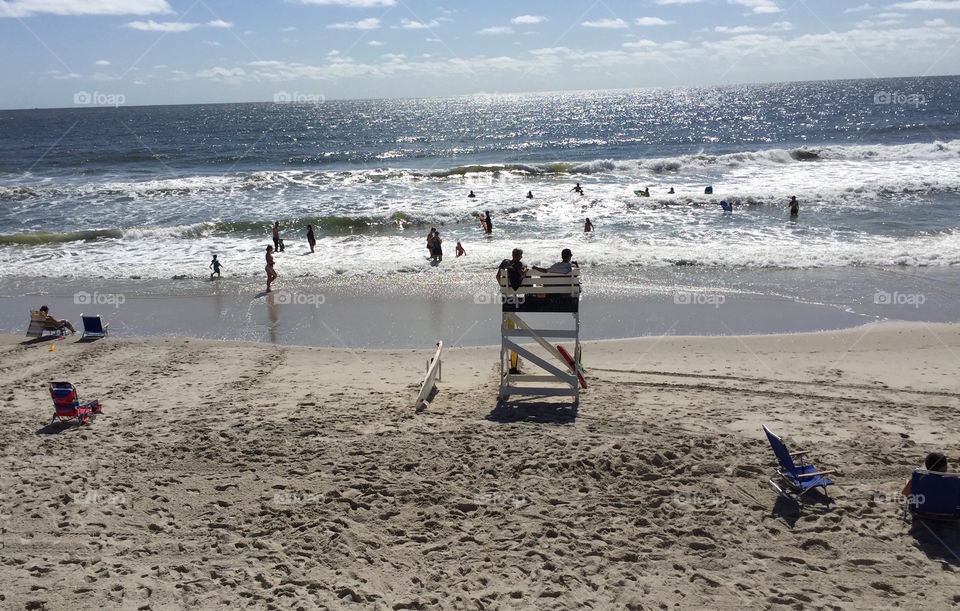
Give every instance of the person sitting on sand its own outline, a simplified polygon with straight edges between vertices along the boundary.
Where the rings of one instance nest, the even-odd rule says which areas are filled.
[[[266,248],[266,264],[265,269],[267,277],[267,283],[266,292],[271,292],[271,284],[278,276],[278,275],[274,268],[273,247],[269,245]]]
[[[512,259],[504,259],[498,268],[496,277],[499,286],[501,280],[503,271],[507,270],[508,285],[514,290],[519,289],[523,283],[523,279],[527,272],[527,267],[521,261],[523,253],[522,249],[518,248],[514,248],[512,252]]]
[[[471,190],[470,189],[468,196],[466,197],[470,198],[474,198],[476,197],[475,193]]]
[[[584,228],[584,232],[587,233],[592,232],[594,229],[593,225],[588,216],[585,221]]]
[[[50,315],[48,305],[42,305],[39,310],[40,314],[44,316],[46,325],[60,329],[67,328],[73,335],[76,331],[72,324],[67,319],[59,320]]]
[[[310,248],[310,252],[313,253],[315,252],[315,248],[316,242],[314,231],[312,225],[308,223],[307,230],[307,240]]]
[[[216,254],[214,254],[210,265],[209,266],[213,270],[210,275],[211,281],[215,274],[219,279],[221,276],[221,270],[222,266]]]
[[[526,198],[529,199],[533,199],[534,197],[532,193],[532,191],[528,191],[527,195],[526,193]]]
[[[924,468],[929,471],[938,472],[949,472],[949,467],[947,457],[943,454],[939,452],[931,452],[926,457],[924,461]],[[912,488],[912,479],[907,481],[907,483],[902,492],[902,496],[906,497],[910,496]]]
[[[549,268],[543,268],[535,266],[532,268],[535,270],[542,273],[565,274],[570,274],[574,267],[578,267],[578,263],[572,260],[572,251],[568,248],[564,248],[561,253],[561,261],[554,264]]]
[[[456,246],[456,255],[454,256],[458,257],[466,255],[465,249],[463,247],[460,242],[461,241],[457,241]]]

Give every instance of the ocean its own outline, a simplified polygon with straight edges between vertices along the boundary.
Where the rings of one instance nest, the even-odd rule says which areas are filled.
[[[0,112],[0,282],[9,287],[35,278],[125,280],[160,283],[170,291],[202,289],[212,254],[217,253],[226,273],[219,290],[232,283],[240,293],[263,283],[263,252],[277,219],[287,248],[276,263],[282,278],[397,283],[425,290],[486,275],[518,245],[529,263],[553,263],[562,247],[570,247],[597,292],[619,297],[692,287],[806,299],[848,310],[870,300],[888,275],[924,275],[948,301],[960,294],[955,278],[960,256],[960,76],[667,89],[464,96],[450,98],[22,110]],[[424,240],[431,226],[442,231],[446,256],[440,265],[430,266]],[[316,227],[318,254],[306,257],[306,224]],[[495,232],[484,237],[475,214],[490,210]],[[790,221],[787,202],[792,195],[800,200],[800,218]],[[832,280],[845,271],[858,280],[854,288]],[[734,204],[733,214],[723,214],[721,199]],[[452,257],[457,240],[468,256]],[[582,232],[588,216],[597,231]],[[634,195],[649,186],[650,198]],[[578,181],[585,195],[570,191]]]

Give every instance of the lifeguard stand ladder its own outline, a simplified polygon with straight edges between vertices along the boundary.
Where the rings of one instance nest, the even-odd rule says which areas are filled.
[[[580,328],[579,313],[580,287],[578,267],[574,267],[571,274],[554,274],[530,271],[516,291],[508,285],[508,274],[504,273],[500,282],[502,311],[499,398],[504,399],[514,395],[529,396],[572,396],[578,403],[580,386],[575,367],[580,355],[579,332]],[[573,350],[571,355],[575,362],[572,366],[547,338],[573,340]],[[524,367],[535,366],[544,373],[511,372],[511,351],[525,360]],[[548,313],[554,321],[565,319],[564,314],[570,314],[569,324],[553,323],[551,329],[529,324],[526,319],[543,321]],[[533,338],[544,352],[533,353],[531,344],[520,345],[515,342],[520,338]]]

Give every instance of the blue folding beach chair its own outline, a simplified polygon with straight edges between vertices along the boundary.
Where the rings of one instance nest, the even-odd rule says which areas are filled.
[[[910,490],[910,494],[907,498],[907,507],[914,516],[927,519],[938,520],[955,520],[960,519],[960,473],[948,473],[916,469],[912,474]]]
[[[82,334],[81,339],[88,337],[99,338],[103,338],[107,336],[108,332],[109,323],[104,324],[100,316],[98,315],[90,316],[81,314],[84,330]]]
[[[771,487],[781,495],[788,499],[796,502],[801,501],[804,494],[817,487],[821,487],[828,500],[827,486],[832,485],[833,481],[823,476],[835,473],[835,471],[819,471],[814,465],[805,463],[805,452],[789,452],[782,440],[764,425],[761,425],[778,460],[779,466],[769,480]],[[793,462],[795,458],[799,459],[799,464]],[[779,479],[779,485],[775,479]]]

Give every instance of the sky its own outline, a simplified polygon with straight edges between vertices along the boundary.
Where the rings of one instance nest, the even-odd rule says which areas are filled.
[[[719,84],[960,74],[960,0],[584,0],[484,0],[480,2],[397,0],[0,0],[0,108],[69,107],[77,105],[134,105],[228,102],[321,101],[330,99],[490,95],[534,91],[703,86]]]

